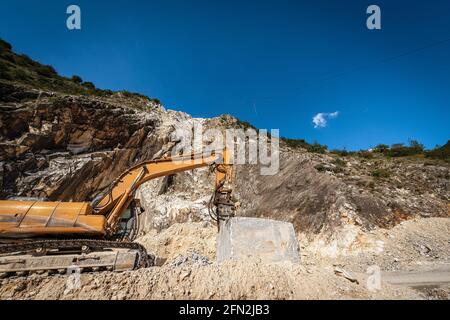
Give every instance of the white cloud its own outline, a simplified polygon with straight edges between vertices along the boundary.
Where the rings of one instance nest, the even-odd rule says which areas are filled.
[[[322,128],[326,127],[328,118],[329,119],[332,119],[337,117],[339,113],[338,111],[334,111],[336,112],[328,113],[319,113],[314,116],[312,120],[314,124],[314,128]]]

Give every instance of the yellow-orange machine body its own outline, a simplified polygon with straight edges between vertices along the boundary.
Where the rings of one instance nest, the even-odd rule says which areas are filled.
[[[56,202],[34,201],[0,200],[0,238],[40,237],[49,235],[54,236],[86,236],[90,237],[101,236],[113,236],[118,226],[121,216],[134,199],[134,195],[138,187],[149,180],[174,174],[180,172],[216,164],[215,194],[216,198],[215,206],[224,204],[224,196],[228,202],[231,190],[226,188],[225,184],[231,180],[231,166],[228,153],[225,149],[222,153],[206,155],[202,154],[192,154],[188,156],[168,157],[156,160],[148,161],[136,165],[122,173],[113,183],[110,188],[92,208],[90,202]]]

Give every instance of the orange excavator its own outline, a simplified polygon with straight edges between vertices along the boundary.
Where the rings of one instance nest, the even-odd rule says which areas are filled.
[[[217,223],[234,215],[234,205],[231,198],[232,167],[228,150],[207,154],[191,154],[187,156],[164,157],[160,159],[143,162],[130,168],[121,174],[102,195],[90,202],[59,202],[0,200],[0,274],[38,272],[64,272],[71,266],[91,270],[127,270],[155,265],[155,257],[148,254],[143,246],[133,241],[139,230],[139,216],[143,212],[139,200],[135,198],[136,191],[141,185],[149,180],[212,165],[215,171],[215,190],[208,205],[210,215]]]

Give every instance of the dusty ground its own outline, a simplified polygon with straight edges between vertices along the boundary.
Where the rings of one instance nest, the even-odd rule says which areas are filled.
[[[367,265],[379,265],[382,270],[390,271],[422,269],[436,265],[450,265],[450,218],[429,218],[425,219],[416,219],[402,222],[391,230],[382,229],[378,229],[367,236],[379,244],[380,252],[362,253],[341,260],[342,263],[346,263],[355,267]]]
[[[419,298],[417,293],[408,289],[388,287],[377,293],[371,293],[362,285],[355,284],[341,277],[334,275],[332,268],[323,269],[318,267],[308,269],[301,266],[287,265],[267,265],[256,262],[230,262],[220,266],[215,265],[183,264],[179,266],[169,265],[130,272],[118,273],[82,274],[81,279],[81,288],[65,295],[67,276],[52,276],[54,277],[34,276],[24,279],[10,279],[2,281],[0,291],[1,299],[107,299],[316,299],[395,298]]]
[[[148,252],[154,253],[160,260],[169,262],[176,258],[177,256],[186,254],[190,251],[196,252],[208,258],[209,260],[214,261],[216,256],[216,238],[217,228],[208,222],[199,222],[197,223],[187,223],[175,224],[159,233],[152,231],[146,235],[138,239],[137,241],[145,246]]]
[[[208,223],[190,223],[176,224],[157,234],[150,234],[138,240],[150,250],[160,256],[162,266],[121,273],[102,272],[81,274],[81,288],[66,292],[68,276],[62,275],[34,275],[24,278],[9,278],[0,280],[0,299],[430,299],[449,299],[449,284],[418,286],[392,285],[383,280],[391,280],[403,272],[414,270],[432,270],[436,267],[449,266],[450,250],[450,219],[438,218],[431,218],[404,222],[391,230],[378,229],[368,236],[383,242],[383,251],[371,251],[336,257],[321,256],[305,248],[302,249],[302,263],[298,265],[290,264],[266,264],[259,261],[230,261],[221,265],[215,264],[215,227]],[[382,274],[381,290],[373,292],[368,291],[366,269],[372,265],[378,265],[386,275]]]
[[[351,273],[357,277],[367,273],[369,267],[379,267],[383,281],[412,288],[421,294],[424,298],[435,299],[450,299],[450,218],[422,218],[402,222],[391,229],[377,229],[368,233],[358,234],[355,238],[353,250],[334,256],[325,256],[320,254],[320,250],[316,250],[317,242],[303,247],[302,256],[304,265],[322,266],[334,265]]]

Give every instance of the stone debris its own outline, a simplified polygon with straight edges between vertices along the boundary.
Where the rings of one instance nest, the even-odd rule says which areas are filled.
[[[192,251],[185,255],[180,255],[176,257],[173,261],[171,261],[169,265],[173,267],[179,267],[189,265],[194,265],[205,266],[211,264],[210,260],[205,256],[203,256],[199,254],[194,251]]]
[[[442,286],[438,289],[416,289],[391,285],[382,279],[382,289],[375,292],[368,290],[363,279],[368,266],[379,265],[382,271],[393,270],[392,257],[401,258],[399,264],[403,271],[438,263],[435,259],[420,255],[414,248],[413,242],[426,236],[434,243],[433,249],[448,260],[440,258],[439,263],[449,265],[450,249],[448,245],[448,235],[450,231],[450,219],[438,218],[411,220],[391,230],[378,230],[373,236],[389,239],[389,233],[395,235],[395,240],[386,240],[386,250],[378,253],[366,252],[355,257],[349,256],[327,260],[320,256],[312,253],[304,256],[301,264],[285,263],[264,263],[260,259],[228,260],[220,264],[215,263],[215,251],[210,252],[209,248],[215,248],[216,230],[213,225],[205,226],[201,223],[191,223],[175,224],[168,229],[153,237],[147,236],[144,242],[147,249],[162,253],[166,257],[172,257],[163,266],[118,273],[102,272],[81,274],[81,287],[65,294],[67,275],[42,275],[34,274],[27,277],[9,277],[0,280],[0,299],[193,299],[429,299],[450,299],[450,286]],[[172,237],[176,238],[176,234],[190,240],[180,246],[168,244],[166,240]],[[358,279],[359,284],[351,280]]]

